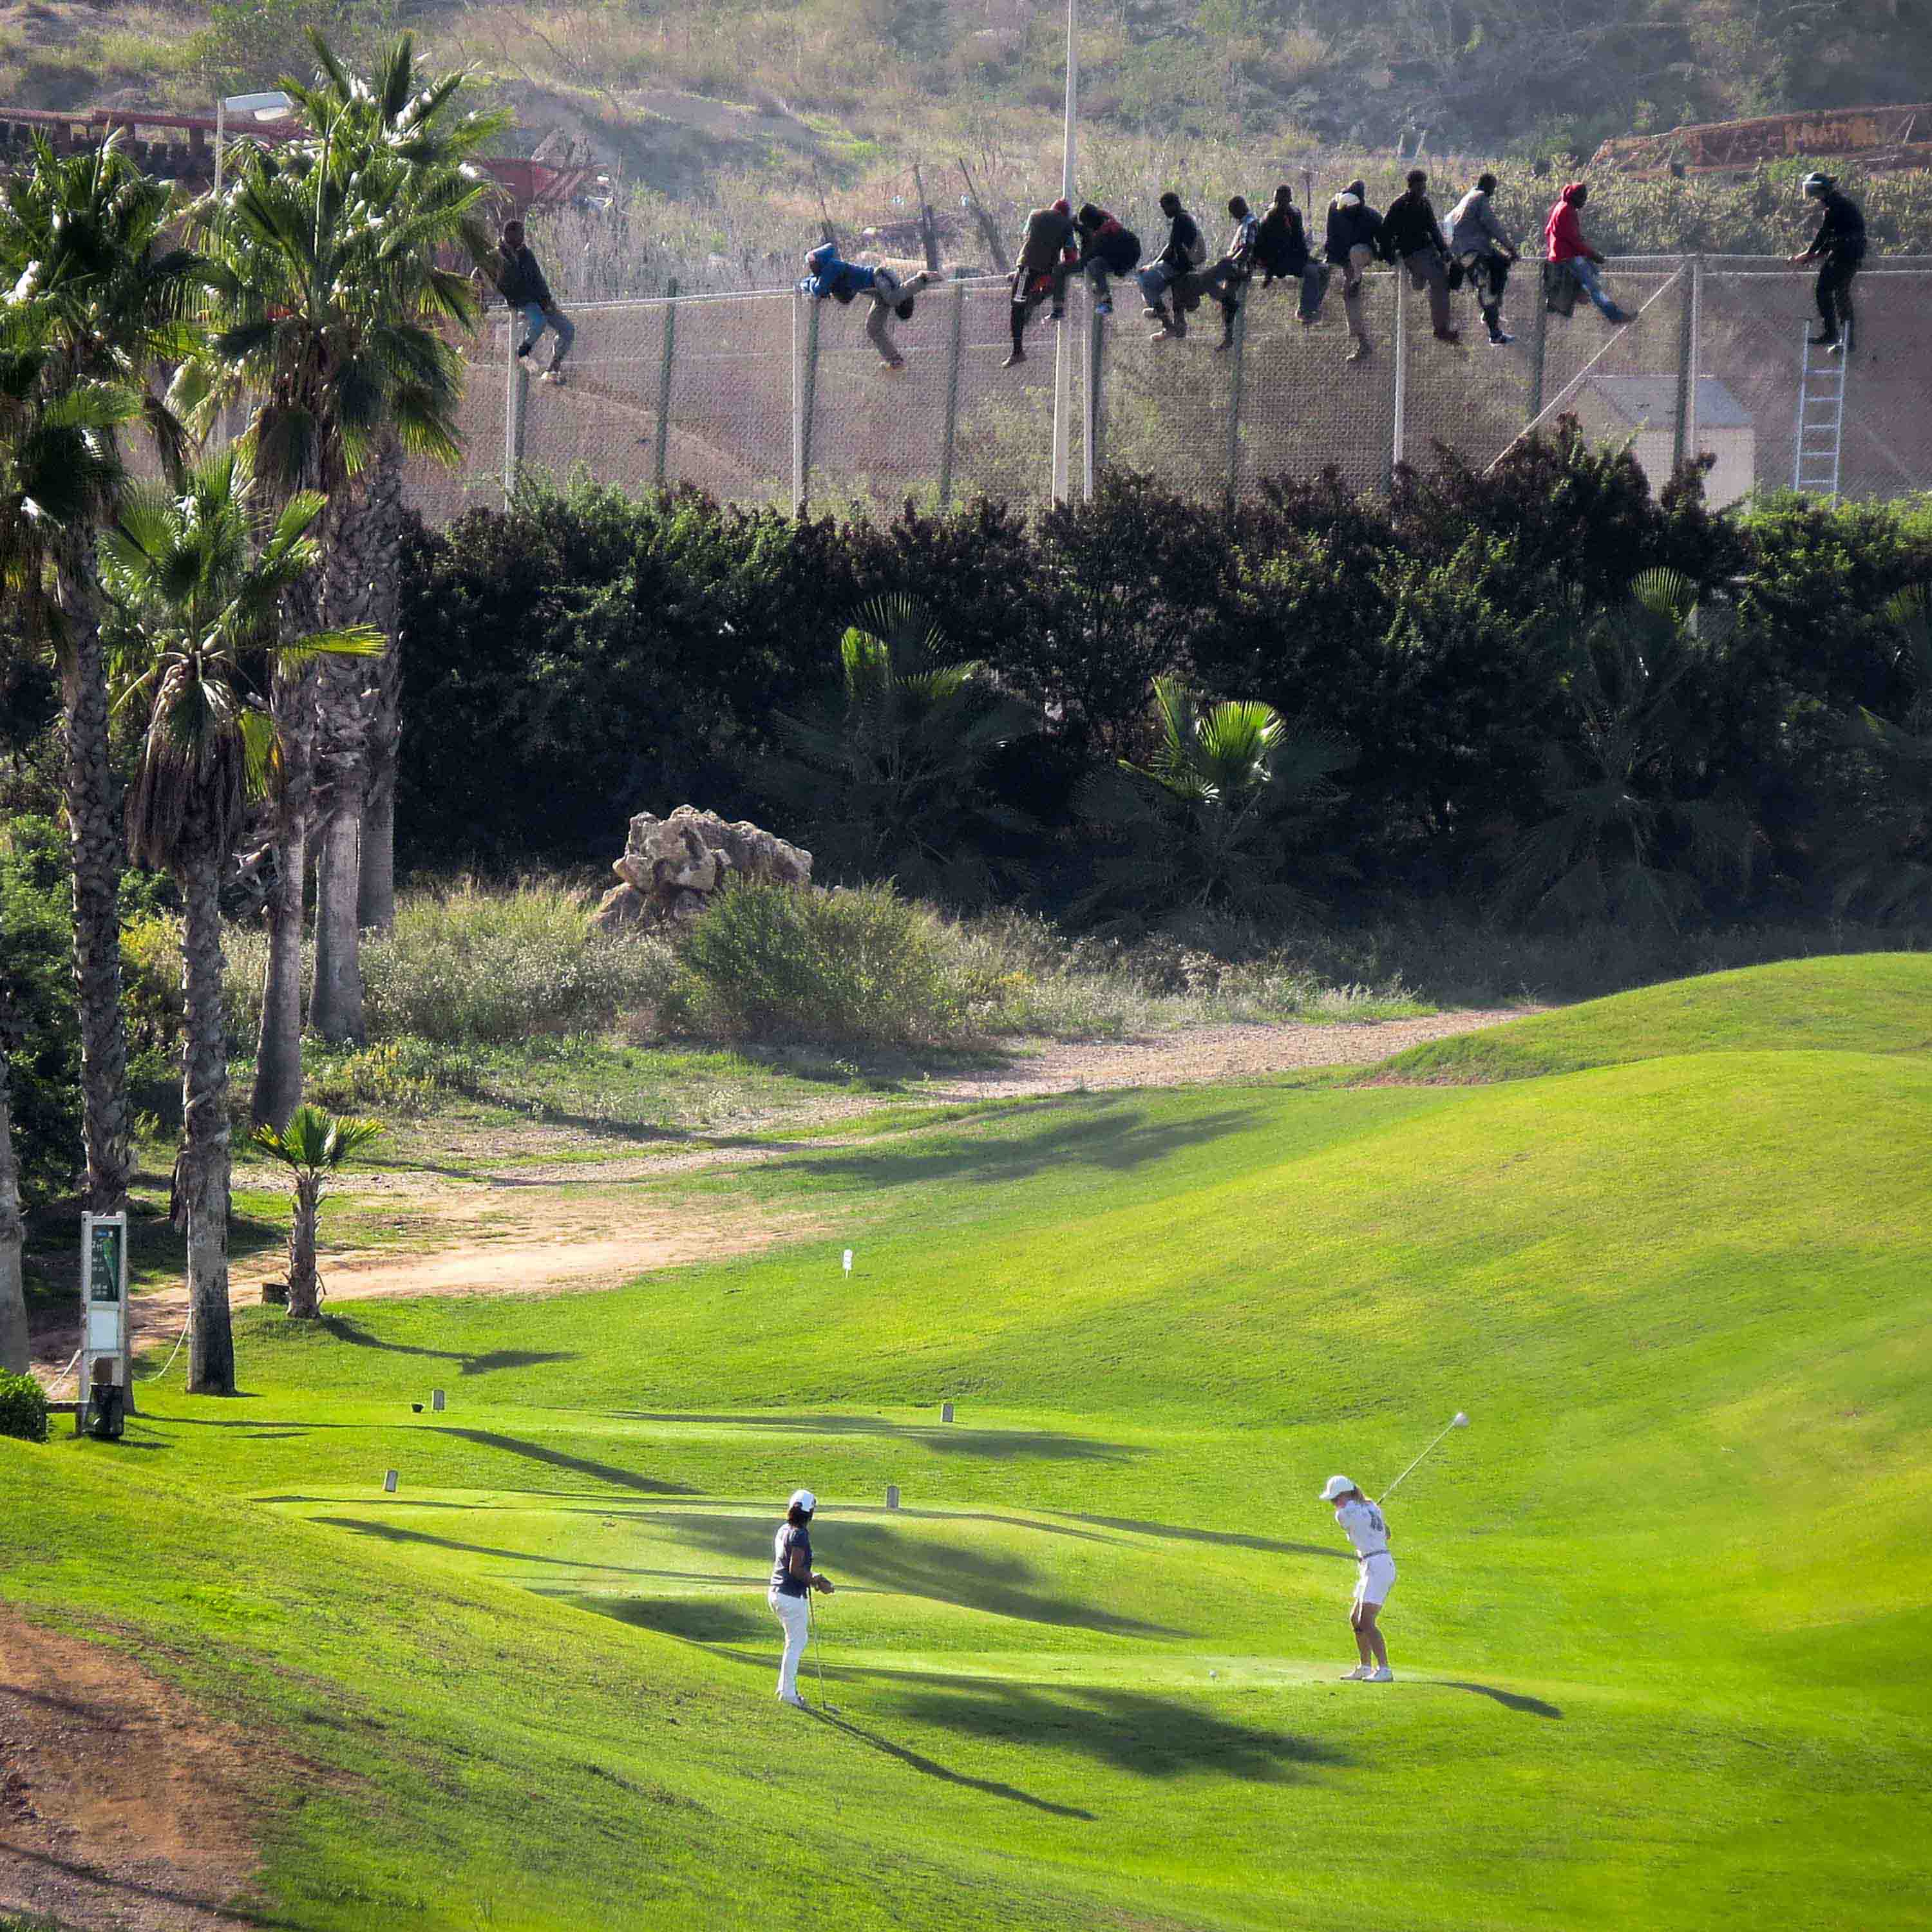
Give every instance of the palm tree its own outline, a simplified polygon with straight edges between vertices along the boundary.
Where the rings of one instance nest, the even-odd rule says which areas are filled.
[[[24,1230],[21,1214],[19,1173],[11,1132],[10,1064],[5,1045],[0,1042],[0,1372],[26,1373],[29,1366],[30,1352],[22,1268]]]
[[[256,1144],[290,1168],[295,1190],[295,1207],[289,1244],[288,1315],[292,1318],[318,1318],[322,1289],[316,1253],[319,1206],[327,1178],[345,1161],[386,1132],[381,1124],[371,1119],[334,1115],[314,1105],[304,1104],[296,1108],[284,1130],[258,1125],[251,1137]]]
[[[1836,842],[1834,906],[1840,914],[1855,909],[1880,921],[1932,908],[1932,587],[1920,585],[1903,590],[1892,600],[1887,612],[1898,642],[1898,658],[1909,693],[1903,714],[1892,721],[1862,708],[1844,724],[1841,739],[1848,748],[1867,754],[1885,782],[1880,795],[1868,800],[1850,827]]]
[[[398,39],[369,84],[350,74],[319,37],[311,36],[321,70],[314,86],[284,82],[310,132],[302,142],[244,154],[221,206],[208,210],[212,250],[220,265],[224,323],[212,342],[212,358],[260,399],[249,433],[262,482],[279,494],[319,490],[328,501],[322,532],[326,568],[300,616],[304,626],[370,623],[393,637],[401,532],[393,490],[358,482],[394,478],[398,452],[455,462],[464,362],[446,330],[474,328],[478,311],[470,280],[442,262],[458,247],[480,264],[489,250],[481,218],[488,185],[467,163],[507,122],[503,113],[459,112],[466,76],[421,74],[409,36]],[[360,1039],[363,1028],[358,946],[362,816],[372,704],[360,674],[340,669],[316,684],[286,679],[274,699],[289,768],[278,828],[280,886],[270,902],[270,945],[254,1111],[258,1120],[284,1124],[299,1096],[299,980],[304,849],[310,814],[320,825],[315,982],[310,1023],[330,1040]],[[195,380],[203,395],[220,393],[205,362]]]
[[[770,767],[765,782],[800,813],[800,836],[810,845],[820,878],[894,878],[909,892],[963,903],[985,896],[990,869],[980,853],[988,838],[1027,829],[1028,820],[988,801],[984,787],[988,761],[1004,747],[1042,729],[1038,710],[1002,693],[974,662],[952,661],[946,640],[928,610],[913,598],[884,596],[866,606],[840,640],[841,686],[837,695],[804,717],[781,715],[777,723],[790,754]]]
[[[1124,760],[1083,786],[1077,805],[1082,818],[1117,832],[1121,843],[1096,862],[1095,884],[1075,904],[1076,915],[1105,915],[1102,923],[1114,929],[1134,929],[1174,915],[1275,918],[1306,908],[1308,897],[1289,874],[1336,869],[1307,848],[1307,836],[1342,796],[1333,779],[1355,759],[1352,747],[1316,729],[1292,724],[1265,704],[1246,700],[1202,705],[1178,680],[1162,677],[1153,686],[1159,740],[1147,765]]]
[[[1677,692],[1699,661],[1695,588],[1677,572],[1654,568],[1636,578],[1622,605],[1586,616],[1568,644],[1571,660],[1565,686],[1574,718],[1574,736],[1545,748],[1552,815],[1516,838],[1505,862],[1499,896],[1504,908],[1520,915],[1541,914],[1569,924],[1611,919],[1675,928],[1700,902],[1702,884],[1728,878],[1741,884],[1749,873],[1754,828],[1744,812],[1725,802],[1678,796],[1672,785],[1684,760],[1685,729]]]
[[[184,898],[184,1145],[176,1168],[176,1211],[185,1216],[192,1335],[188,1383],[191,1393],[232,1394],[235,1370],[228,1304],[227,1228],[231,1162],[218,892],[224,871],[252,802],[272,785],[280,752],[272,720],[249,682],[259,668],[380,651],[381,637],[364,627],[286,638],[283,602],[316,565],[319,546],[309,534],[324,506],[314,494],[291,498],[270,526],[255,508],[254,480],[244,454],[232,449],[191,472],[178,498],[158,488],[130,491],[102,544],[102,579],[121,616],[122,704],[140,706],[148,721],[139,765],[126,809],[134,856],[171,872]]]
[[[61,159],[38,140],[32,164],[0,185],[0,280],[14,284],[16,302],[30,292],[45,328],[42,380],[56,400],[80,386],[136,399],[131,410],[94,412],[85,496],[70,491],[70,511],[46,539],[56,580],[65,725],[66,804],[74,877],[75,970],[81,1028],[88,1201],[97,1212],[124,1207],[131,1142],[121,994],[118,898],[123,861],[109,760],[107,682],[100,642],[100,598],[94,570],[94,536],[109,513],[118,473],[117,424],[143,416],[166,464],[178,458],[178,430],[168,411],[148,394],[150,372],[187,354],[190,339],[184,320],[200,284],[201,266],[194,253],[170,242],[171,191],[142,173],[115,136],[97,150]]]

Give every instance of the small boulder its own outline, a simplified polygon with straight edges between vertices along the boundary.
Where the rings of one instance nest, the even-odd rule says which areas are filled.
[[[620,883],[608,893],[592,919],[601,931],[681,927],[694,920],[734,876],[803,886],[811,883],[812,860],[810,854],[747,821],[730,822],[688,805],[678,807],[664,819],[644,812],[631,820],[626,851],[612,868]]]

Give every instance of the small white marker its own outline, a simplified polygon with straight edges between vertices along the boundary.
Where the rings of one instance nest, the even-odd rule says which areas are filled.
[[[848,1278],[852,1271],[854,1262],[854,1252],[850,1247],[843,1250],[842,1263],[844,1274]]]
[[[398,1470],[392,1468],[386,1472],[383,1481],[383,1488],[386,1493],[394,1494],[398,1490],[399,1477]]]
[[[440,1413],[445,1411],[446,1405],[446,1390],[436,1388],[431,1391],[431,1406],[434,1412]]]
[[[890,1510],[897,1510],[900,1506],[900,1489],[898,1485],[893,1484],[886,1485],[885,1508]]]
[[[941,1420],[943,1423],[952,1423],[955,1418],[954,1404],[950,1401],[942,1402]]]

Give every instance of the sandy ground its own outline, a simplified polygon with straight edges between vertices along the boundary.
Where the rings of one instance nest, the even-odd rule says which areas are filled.
[[[0,1910],[42,1915],[78,1932],[136,1927],[160,1932],[204,1932],[254,1922],[242,1901],[256,1864],[244,1774],[259,1777],[266,1751],[258,1742],[200,1716],[186,1694],[153,1678],[119,1650],[34,1627],[10,1611],[0,1610]]]
[[[670,1136],[592,1163],[542,1164],[532,1130],[494,1139],[480,1177],[441,1175],[427,1169],[358,1172],[344,1176],[333,1194],[410,1216],[418,1228],[420,1252],[401,1246],[323,1252],[326,1309],[369,1298],[543,1292],[614,1286],[655,1270],[742,1253],[814,1232],[810,1219],[745,1204],[697,1213],[686,1202],[638,1197],[626,1184],[797,1155],[800,1143],[734,1137],[722,1146]],[[979,1071],[940,1073],[921,1085],[922,1096],[936,1101],[969,1102],[1260,1078],[1316,1066],[1372,1065],[1413,1045],[1522,1017],[1525,1009],[1461,1011],[1412,1019],[1318,1025],[1249,1024],[1193,1028],[1129,1041],[1056,1044]],[[174,1286],[140,1295],[131,1310],[138,1343],[171,1348],[187,1320],[185,1288]],[[35,1331],[34,1369],[52,1379],[74,1352],[78,1330],[65,1322]],[[254,1303],[264,1281],[286,1274],[281,1256],[270,1252],[236,1264],[232,1285],[237,1302]],[[822,1120],[876,1112],[876,1099],[828,1101]],[[546,1153],[584,1143],[581,1136],[541,1137]],[[262,1174],[248,1184],[277,1186],[279,1177]],[[826,1137],[808,1144],[821,1149],[848,1144]]]

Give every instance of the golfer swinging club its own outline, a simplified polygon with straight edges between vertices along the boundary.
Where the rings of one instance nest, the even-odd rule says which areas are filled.
[[[1360,1660],[1356,1668],[1343,1674],[1343,1681],[1388,1682],[1394,1681],[1377,1616],[1396,1581],[1396,1565],[1390,1550],[1388,1528],[1379,1508],[1345,1476],[1336,1474],[1327,1481],[1319,1499],[1334,1504],[1336,1520],[1357,1552],[1358,1573],[1349,1616]]]
[[[829,1595],[834,1587],[827,1578],[813,1571],[809,1526],[817,1505],[814,1495],[802,1488],[790,1497],[786,1516],[775,1537],[775,1564],[768,1600],[784,1630],[784,1643],[776,1694],[780,1700],[798,1708],[807,1708],[796,1688],[797,1672],[806,1647],[810,1629],[808,1594],[814,1588]]]

